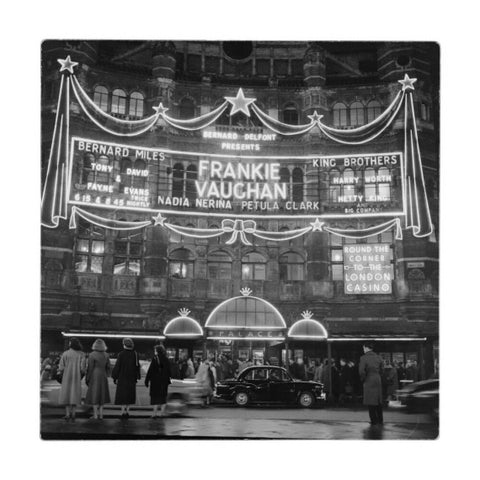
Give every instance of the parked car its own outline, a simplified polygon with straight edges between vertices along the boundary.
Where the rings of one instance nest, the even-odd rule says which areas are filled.
[[[401,404],[406,406],[407,411],[416,412],[422,411],[435,413],[438,409],[439,403],[439,379],[431,379],[412,383],[397,391],[397,398]]]
[[[224,380],[216,384],[216,398],[234,402],[238,406],[244,407],[252,403],[270,403],[297,404],[307,409],[317,404],[324,404],[326,397],[323,384],[317,382],[296,380],[282,367],[266,366],[253,366],[245,369],[234,379]]]

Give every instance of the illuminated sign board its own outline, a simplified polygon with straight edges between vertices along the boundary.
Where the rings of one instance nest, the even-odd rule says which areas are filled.
[[[217,153],[203,153],[110,143],[76,137],[72,138],[71,154],[70,203],[125,210],[158,211],[189,214],[194,212],[248,216],[263,215],[285,217],[294,215],[303,217],[394,216],[403,215],[402,180],[402,154],[398,152],[341,156],[302,156],[256,155],[257,146],[265,142],[276,142],[276,134],[241,134],[233,132],[220,132],[204,131],[205,142],[214,139]],[[244,144],[254,146],[252,154],[242,154]],[[207,150],[212,145],[201,145]],[[231,148],[223,144],[236,145]]]
[[[344,266],[344,288],[345,294],[392,294],[393,268],[391,262],[391,248],[389,244],[352,244],[343,246]]]
[[[285,338],[285,332],[282,330],[272,330],[264,329],[266,330],[255,329],[229,330],[207,329],[207,338],[224,339],[236,339],[259,340],[277,340]]]

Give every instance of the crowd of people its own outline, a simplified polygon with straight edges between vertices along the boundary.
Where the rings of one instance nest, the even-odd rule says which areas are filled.
[[[111,376],[116,387],[114,404],[121,406],[121,418],[128,419],[130,406],[136,404],[136,384],[142,378],[140,356],[135,350],[133,341],[129,338],[123,339],[123,349],[118,355],[113,367],[104,341],[100,339],[95,340],[88,355],[82,351],[82,346],[77,338],[71,338],[68,350],[54,359],[47,357],[41,364],[41,380],[57,379],[61,384],[59,403],[65,406],[65,420],[74,422],[77,406],[81,404],[81,382],[84,377],[87,388],[85,404],[93,406],[93,419],[103,419],[103,405],[111,403],[107,377]],[[195,379],[201,387],[205,407],[209,405],[215,393],[216,383],[225,379],[233,378],[249,366],[270,363],[259,359],[253,360],[246,358],[235,360],[225,354],[221,354],[216,357],[201,359],[184,356],[177,361],[169,359],[165,347],[161,344],[156,344],[153,350],[153,356],[144,379],[145,385],[149,389],[153,418],[164,415],[169,385],[172,379]],[[313,380],[323,384],[330,404],[343,405],[358,402],[364,394],[362,380],[358,364],[345,358],[316,360],[300,357],[289,362],[288,369],[293,378],[301,380]],[[416,361],[410,359],[404,367],[403,362],[393,362],[383,359],[380,372],[383,403],[392,400],[402,380],[418,381],[419,373]]]

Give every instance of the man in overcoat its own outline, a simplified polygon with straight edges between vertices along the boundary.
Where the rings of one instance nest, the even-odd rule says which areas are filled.
[[[381,377],[383,366],[382,358],[374,352],[372,343],[363,345],[364,355],[360,358],[359,369],[360,377],[363,383],[363,404],[368,406],[371,425],[383,425],[382,392],[382,384]]]

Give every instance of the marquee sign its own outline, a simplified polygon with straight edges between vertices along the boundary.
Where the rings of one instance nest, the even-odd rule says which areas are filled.
[[[127,210],[151,210],[165,213],[222,212],[234,217],[238,214],[265,214],[283,216],[294,215],[340,217],[347,215],[369,216],[377,214],[392,216],[403,214],[401,187],[402,153],[398,152],[341,156],[237,156],[233,158],[216,154],[194,154],[190,152],[103,142],[73,136],[71,158],[72,172],[69,181],[70,200],[72,204]],[[292,161],[301,166],[302,180],[297,186],[282,178],[282,168]]]
[[[77,63],[68,58],[59,60],[61,75],[53,138],[42,196],[42,226],[56,228],[60,220],[70,218],[70,226],[75,228],[77,215],[104,228],[130,230],[144,228],[150,225],[164,227],[183,235],[208,238],[231,233],[227,244],[240,240],[245,244],[251,244],[246,234],[269,240],[287,240],[316,231],[325,231],[336,235],[363,238],[396,228],[396,237],[401,238],[400,219],[416,238],[428,236],[433,231],[423,175],[413,101],[414,81],[407,76],[399,82],[402,87],[385,111],[368,124],[348,130],[333,128],[323,123],[322,116],[315,111],[304,125],[288,125],[271,116],[256,104],[256,99],[245,95],[242,89],[206,114],[186,120],[173,118],[162,103],[153,108],[154,114],[139,120],[118,119],[100,109],[84,90],[74,72]],[[287,156],[271,155],[271,147],[282,137],[303,135],[317,127],[327,140],[350,147],[370,143],[387,129],[399,115],[403,106],[405,149],[401,152],[379,152],[337,156],[308,155],[304,156]],[[139,136],[153,129],[157,124],[178,130],[202,132],[202,152],[183,151],[129,145],[126,139]],[[71,94],[84,115],[103,132],[124,139],[118,142],[102,141],[70,136],[70,116]],[[248,117],[255,115],[263,128],[241,133],[212,125],[227,111],[232,115],[238,112]],[[257,218],[308,218],[304,227],[284,232],[266,232],[256,227]],[[176,226],[168,221],[168,215],[179,215],[219,217],[220,227],[212,229]],[[328,225],[328,220],[347,217],[382,217],[376,226],[345,231]],[[112,218],[112,212],[124,211],[152,212],[149,220],[135,222]]]
[[[391,262],[391,248],[389,244],[352,244],[343,246],[344,268],[344,286],[345,294],[392,294],[393,268]]]
[[[285,331],[281,330],[241,329],[243,330],[230,330],[206,329],[208,339],[223,340],[257,340],[259,341],[272,340],[272,341],[285,339]]]

